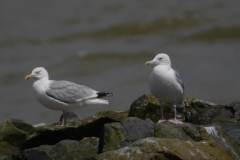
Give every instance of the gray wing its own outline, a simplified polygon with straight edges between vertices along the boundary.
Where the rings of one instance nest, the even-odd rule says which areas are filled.
[[[183,90],[183,94],[184,94],[185,88],[184,84],[179,73],[177,71],[173,69],[175,73],[175,77],[176,81],[180,84]]]
[[[76,84],[72,82],[66,81],[52,81],[49,86],[48,90],[46,92],[47,95],[53,98],[62,102],[69,103],[75,103],[84,99],[86,99],[98,97],[97,93],[99,92],[85,86]]]

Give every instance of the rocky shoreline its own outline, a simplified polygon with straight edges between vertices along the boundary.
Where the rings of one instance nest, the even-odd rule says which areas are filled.
[[[0,160],[51,160],[55,159],[62,160],[68,160],[72,159],[81,160],[95,160],[112,159],[110,160],[139,159],[145,160],[163,159],[167,160],[174,159],[232,159],[240,159],[239,123],[240,119],[240,102],[236,102],[226,105],[220,105],[203,100],[186,98],[184,103],[177,110],[177,118],[185,123],[182,125],[176,125],[166,122],[157,125],[156,122],[161,117],[159,103],[157,99],[151,95],[143,95],[133,102],[128,112],[111,110],[107,111],[102,111],[90,117],[83,120],[79,117],[74,115],[74,113],[69,113],[69,115],[66,127],[55,127],[57,123],[50,125],[41,125],[35,127],[17,119],[7,119],[0,123]],[[168,119],[173,117],[173,112],[171,104],[164,103],[164,116]]]

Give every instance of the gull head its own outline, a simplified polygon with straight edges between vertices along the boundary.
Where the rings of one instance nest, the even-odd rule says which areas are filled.
[[[149,61],[144,64],[147,65],[152,65],[150,64],[157,65],[171,65],[170,57],[166,54],[164,53],[160,53],[156,55],[152,61]]]
[[[42,79],[46,78],[44,79],[48,78],[47,79],[49,78],[47,70],[43,67],[38,67],[34,69],[31,74],[30,74],[25,77],[25,80],[27,80],[31,78],[34,78],[36,80]]]

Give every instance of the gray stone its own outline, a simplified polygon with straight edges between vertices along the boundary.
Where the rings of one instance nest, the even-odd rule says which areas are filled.
[[[136,141],[147,137],[154,137],[154,130],[155,124],[149,119],[145,120],[145,121],[138,118],[132,117],[128,117],[121,122],[117,122],[113,123],[105,124],[102,133],[100,137],[99,152],[99,153],[108,151],[113,150],[119,149],[123,147],[127,146]]]

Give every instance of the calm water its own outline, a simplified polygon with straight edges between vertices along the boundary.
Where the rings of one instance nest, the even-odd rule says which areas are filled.
[[[118,1],[107,0],[101,1],[30,1],[0,1],[0,121],[9,118],[17,118],[31,124],[43,122],[49,124],[59,120],[61,111],[52,111],[42,106],[34,97],[32,87],[33,80],[23,80],[35,67],[42,66],[48,70],[51,79],[60,80],[67,80],[88,86],[97,90],[115,92],[115,97],[107,98],[111,103],[106,106],[92,106],[74,110],[83,118],[90,116],[98,111],[111,109],[128,110],[132,102],[144,94],[149,94],[148,79],[153,66],[145,67],[145,62],[152,59],[157,53],[164,52],[169,54],[172,62],[172,67],[179,71],[185,83],[187,97],[203,99],[222,104],[240,100],[240,20],[240,0],[225,1],[221,0],[197,1],[186,0],[180,1],[173,0],[164,2],[156,1],[130,1],[126,0]]]

